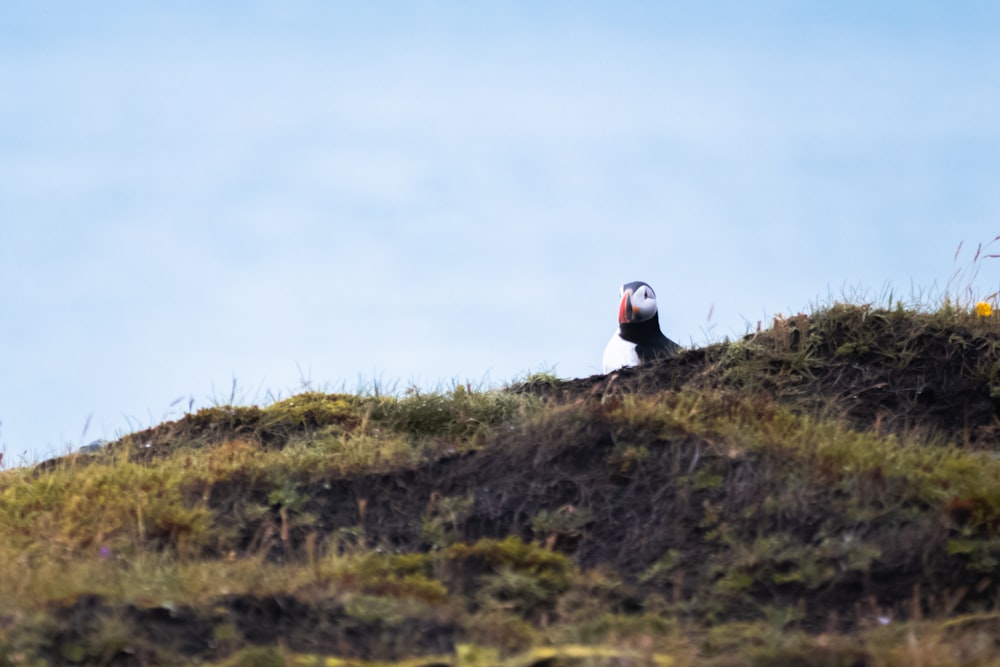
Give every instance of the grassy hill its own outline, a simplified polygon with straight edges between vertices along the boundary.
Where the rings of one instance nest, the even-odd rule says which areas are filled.
[[[266,407],[219,406],[123,438],[95,454],[79,454],[0,474],[0,664],[19,665],[581,665],[1000,665],[1000,321],[947,305],[934,312],[838,304],[786,319],[742,340],[694,349],[656,366],[570,381],[540,374],[501,390],[479,391],[456,385],[451,391],[393,396],[304,393]]]

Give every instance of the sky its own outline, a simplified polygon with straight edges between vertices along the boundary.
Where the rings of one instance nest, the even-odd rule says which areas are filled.
[[[219,403],[264,404],[306,390],[343,391],[502,386],[537,371],[575,378],[598,373],[604,346],[615,328],[620,284],[643,279],[656,289],[663,332],[687,347],[736,338],[773,318],[843,300],[932,302],[956,286],[955,271],[985,295],[999,283],[1000,264],[971,263],[973,249],[1000,235],[1000,4],[982,1],[706,2],[467,1],[54,2],[0,4],[0,447],[4,466],[31,463]]]

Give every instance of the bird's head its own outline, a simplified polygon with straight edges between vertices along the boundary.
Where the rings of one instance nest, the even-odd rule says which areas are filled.
[[[639,280],[622,285],[618,320],[620,324],[640,322],[652,319],[657,313],[657,307],[655,293],[649,285]]]

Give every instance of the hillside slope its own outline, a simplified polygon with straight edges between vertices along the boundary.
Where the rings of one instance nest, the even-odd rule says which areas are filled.
[[[265,407],[219,406],[126,437],[92,456],[79,455],[0,475],[0,600],[0,659],[6,664],[289,664],[339,664],[335,660],[425,664],[624,664],[727,665],[1000,664],[1000,443],[996,435],[1000,382],[1000,324],[950,307],[931,313],[842,304],[783,320],[743,340],[695,349],[652,367],[569,381],[538,375],[503,390],[475,391],[458,385],[449,392],[388,397],[308,393]]]

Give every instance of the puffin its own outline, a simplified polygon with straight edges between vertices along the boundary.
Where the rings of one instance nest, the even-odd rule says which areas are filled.
[[[619,326],[606,346],[603,357],[603,372],[606,374],[621,368],[647,364],[655,360],[676,356],[682,347],[667,337],[660,330],[655,293],[650,285],[640,280],[621,285],[618,318]]]

